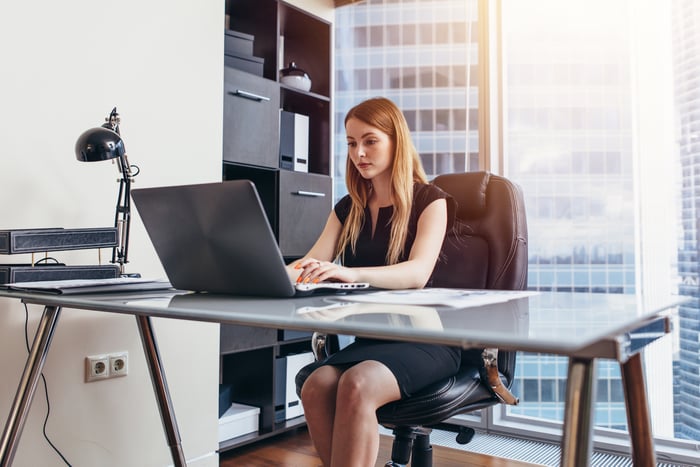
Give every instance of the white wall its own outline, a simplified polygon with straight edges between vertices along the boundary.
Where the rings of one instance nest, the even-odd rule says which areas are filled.
[[[142,168],[134,187],[221,180],[221,152],[224,1],[107,0],[9,1],[0,4],[0,229],[39,227],[94,227],[111,225],[118,186],[116,167],[108,162],[85,164],[74,159],[74,143],[82,131],[100,124],[114,105],[122,116],[121,131],[130,161]],[[170,459],[133,317],[64,309],[45,368],[51,406],[47,433],[73,466],[168,466]],[[218,366],[218,325],[159,320],[156,327],[187,458],[196,460],[189,465],[218,466],[216,434]],[[25,360],[23,307],[0,298],[0,419],[4,425]],[[46,408],[43,388],[39,386],[15,459],[15,466],[63,465],[41,434]],[[87,384],[83,382],[83,358],[89,354],[129,350],[130,366],[128,377]],[[139,272],[146,276],[162,276],[162,271],[136,214],[132,226],[129,272]],[[97,254],[85,251],[50,255],[70,264],[96,264]],[[31,333],[42,310],[33,306],[29,309]],[[0,256],[0,262],[29,262],[30,257]],[[103,260],[107,261],[110,250],[103,250]]]
[[[111,226],[118,187],[116,167],[109,162],[79,163],[74,156],[74,142],[84,130],[99,125],[115,105],[122,118],[121,131],[131,163],[141,167],[133,187],[212,181],[221,179],[221,158],[224,1],[104,0],[0,2],[0,229],[50,227],[92,227]],[[51,406],[47,429],[49,437],[73,466],[169,466],[170,458],[133,317],[64,309],[44,368]],[[157,319],[156,330],[189,466],[218,466],[217,450],[218,325]],[[0,419],[4,425],[25,362],[24,311],[20,304],[0,298]],[[47,407],[40,384],[15,459],[15,466],[64,465],[41,435]],[[128,350],[130,365],[128,377],[84,384],[84,356]],[[133,216],[128,270],[145,276],[158,277],[164,275],[136,212]],[[332,0],[294,0],[290,2],[332,22]],[[94,251],[58,252],[50,255],[68,264],[96,264],[98,259]],[[33,306],[28,310],[31,336],[42,309]],[[0,263],[30,262],[30,256],[0,256]],[[112,251],[103,249],[102,260],[107,261]]]

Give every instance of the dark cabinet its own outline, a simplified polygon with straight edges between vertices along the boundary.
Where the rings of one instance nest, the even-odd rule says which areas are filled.
[[[225,66],[224,87],[224,110],[223,157],[224,161],[263,166],[274,167],[278,166],[279,128],[279,83]]]
[[[304,255],[311,247],[322,231],[331,208],[332,188],[332,180],[329,176],[310,173],[302,173],[278,169],[268,169],[237,164],[224,163],[223,178],[227,180],[238,179],[245,179],[253,181],[257,188],[271,226],[286,260],[290,261]]]
[[[332,206],[332,157],[331,42],[332,24],[283,1],[273,0],[226,0],[227,29],[222,38],[225,44],[222,179],[248,179],[254,183],[285,260],[290,261],[304,255],[311,247],[322,230]],[[287,359],[299,361],[310,349],[309,335],[300,335],[278,330],[253,329],[242,326],[222,325],[220,341],[220,382],[230,391],[234,401],[260,408],[259,431],[221,442],[220,451],[231,449],[284,431],[306,423],[303,416],[292,410],[280,418],[280,398],[284,399],[284,388],[279,387],[282,381],[289,385],[288,375],[280,374]],[[301,169],[280,158],[280,121],[295,113],[303,128],[308,127],[308,147]],[[281,81],[281,70],[293,61],[310,76],[312,86],[307,91]],[[289,145],[285,135],[283,153]]]
[[[279,186],[279,243],[284,256],[293,258],[303,256],[311,248],[323,229],[329,212],[328,205],[331,198],[332,182],[331,177],[313,174],[303,174],[282,171],[280,175]]]

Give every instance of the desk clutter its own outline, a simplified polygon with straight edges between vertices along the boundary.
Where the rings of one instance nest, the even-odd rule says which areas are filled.
[[[0,230],[0,255],[31,254],[32,258],[31,263],[0,263],[0,284],[22,282],[47,281],[85,279],[108,279],[120,277],[120,269],[118,264],[112,264],[66,265],[53,258],[44,257],[36,261],[33,255],[40,254],[44,255],[49,252],[88,249],[114,248],[117,244],[118,235],[117,228],[108,227],[104,228],[86,228],[72,229],[56,228],[16,229]]]

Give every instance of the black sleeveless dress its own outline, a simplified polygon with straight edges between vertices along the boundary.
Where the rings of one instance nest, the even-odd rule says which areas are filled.
[[[367,360],[379,361],[389,368],[396,378],[400,387],[402,398],[406,398],[427,385],[456,373],[461,363],[461,349],[446,346],[365,338],[357,337],[353,343],[332,355],[317,365],[332,365],[346,368],[356,363]],[[384,265],[389,242],[391,223],[392,207],[380,208],[373,237],[371,231],[371,222],[367,221],[361,230],[354,255],[349,247],[345,252],[344,265],[350,267],[364,267]],[[404,261],[407,257],[416,235],[418,218],[425,208],[436,199],[446,199],[448,203],[448,230],[454,221],[455,203],[449,195],[433,185],[415,184],[412,212],[409,222]],[[340,221],[344,223],[348,215],[351,203],[349,196],[345,196],[336,205],[334,209]],[[369,211],[366,207],[365,219],[369,220]]]

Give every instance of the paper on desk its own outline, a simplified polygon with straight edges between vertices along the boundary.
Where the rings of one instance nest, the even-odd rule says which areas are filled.
[[[396,304],[446,306],[456,308],[465,308],[505,302],[511,300],[539,294],[535,291],[476,290],[439,288],[423,288],[425,289],[391,290],[360,294],[356,293],[334,297],[334,299],[354,302]]]
[[[167,280],[158,279],[150,279],[127,277],[121,277],[119,278],[97,279],[85,279],[46,281],[19,282],[0,285],[0,287],[11,290],[60,294],[72,294],[85,293],[159,290],[173,288]]]

